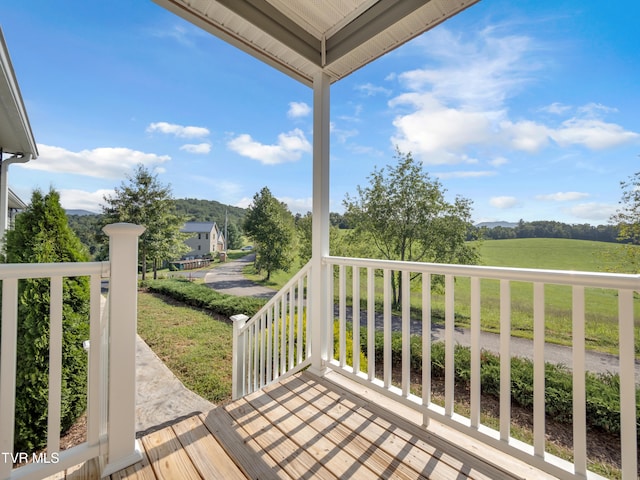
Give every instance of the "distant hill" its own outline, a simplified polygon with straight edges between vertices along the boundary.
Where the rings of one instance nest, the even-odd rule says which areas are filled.
[[[518,226],[518,223],[502,221],[498,221],[496,222],[483,222],[476,224],[476,227],[480,228],[484,227],[489,228],[501,227],[508,228],[514,228]]]
[[[65,211],[67,215],[85,216],[90,215],[99,215],[95,212],[93,212],[81,209],[67,209]]]
[[[220,227],[224,226],[225,218],[225,212],[228,212],[228,222],[234,224],[241,229],[247,210],[239,207],[225,205],[215,200],[204,200],[198,199],[186,198],[184,199],[175,199],[176,210],[179,215],[183,215],[187,221],[210,222],[216,222]]]

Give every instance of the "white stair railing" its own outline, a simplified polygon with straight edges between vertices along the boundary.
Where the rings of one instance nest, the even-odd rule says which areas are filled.
[[[2,283],[2,335],[0,349],[0,480],[44,478],[91,459],[99,457],[105,475],[141,460],[135,438],[135,423],[131,413],[135,413],[135,340],[137,309],[137,241],[144,228],[128,224],[113,224],[104,228],[110,239],[110,260],[104,262],[32,264],[0,264],[0,279]],[[14,431],[16,395],[16,347],[17,341],[18,283],[21,279],[50,278],[50,309],[48,425],[46,453],[14,452]],[[89,345],[87,401],[87,435],[84,443],[60,452],[60,437],[62,362],[63,279],[68,277],[88,277],[90,284]],[[108,304],[105,315],[101,314],[101,284],[106,278],[110,281]],[[14,462],[27,459],[30,463],[15,469]],[[109,368],[114,372],[118,375],[109,375]]]
[[[332,285],[329,289],[328,312],[337,311],[338,349],[328,348],[331,368],[381,393],[422,411],[426,426],[432,418],[466,433],[513,456],[517,457],[560,478],[601,478],[587,469],[587,427],[585,371],[585,325],[589,306],[588,297],[598,292],[613,290],[617,300],[617,320],[619,348],[621,451],[623,479],[637,479],[637,443],[635,338],[638,330],[634,322],[634,292],[640,291],[640,275],[631,275],[416,263],[333,257],[327,257],[322,260],[331,268],[330,282],[337,282],[337,306]],[[567,462],[547,453],[545,446],[545,318],[553,314],[549,301],[545,301],[546,285],[566,285],[571,296],[573,403],[573,462]],[[529,283],[531,290],[531,321],[533,333],[533,440],[531,445],[515,440],[511,434],[511,356],[520,354],[512,348],[511,335],[512,311],[512,285]],[[481,329],[482,315],[488,313],[481,293],[492,287],[499,297],[497,304],[500,328],[498,351],[500,358],[500,416],[498,430],[481,424]],[[466,299],[470,324],[470,412],[466,417],[455,412],[455,347],[456,281],[467,281],[469,294]],[[431,319],[436,297],[431,290],[434,277],[442,281],[444,317],[444,405],[436,405],[431,399]],[[417,373],[411,366],[410,344],[412,331],[419,327],[421,334],[421,395],[417,396],[410,390]],[[392,272],[401,272],[401,304],[396,315],[392,315],[391,280]],[[347,361],[346,339],[349,294],[351,298],[351,312],[353,344],[352,361]],[[396,367],[392,365],[392,330],[400,332],[402,344],[401,359],[394,359]],[[375,331],[383,334],[383,347],[376,363]],[[367,329],[366,344],[360,345],[360,325]],[[359,351],[367,354],[367,366],[360,365]],[[411,311],[416,308],[422,312],[420,318],[411,318]],[[329,328],[328,347],[333,345],[333,328]],[[411,288],[410,277],[419,277],[415,289]]]
[[[310,279],[311,263],[309,262],[273,297],[250,319],[245,314],[232,315],[233,325],[233,364],[232,397],[235,399],[260,389],[276,380],[297,372],[309,365],[311,348],[310,322],[306,319],[310,308],[306,292],[310,291]]]

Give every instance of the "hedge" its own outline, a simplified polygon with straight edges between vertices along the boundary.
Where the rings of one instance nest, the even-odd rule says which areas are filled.
[[[141,282],[141,286],[147,288],[152,292],[166,295],[193,307],[202,308],[223,316],[230,317],[237,314],[244,314],[252,317],[267,302],[263,299],[252,297],[243,297],[224,294],[218,292],[202,284],[197,284],[184,279],[169,279],[167,280],[153,280]]]

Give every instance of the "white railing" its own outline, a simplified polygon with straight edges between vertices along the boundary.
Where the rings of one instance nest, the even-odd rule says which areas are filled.
[[[2,284],[2,303],[0,359],[0,479],[41,479],[93,458],[100,458],[104,476],[125,467],[141,459],[135,439],[135,338],[137,303],[137,240],[144,228],[128,224],[114,224],[104,228],[110,239],[110,262],[42,264],[0,264],[0,277]],[[18,328],[18,286],[21,279],[50,278],[50,305],[49,326],[49,391],[47,417],[48,421],[46,454],[14,451],[14,416],[16,400],[16,348]],[[81,444],[60,452],[63,315],[63,279],[69,277],[88,277],[90,283],[89,346],[87,393],[87,439]],[[101,314],[102,306],[101,284],[103,279],[110,279],[109,295],[105,311],[110,313]],[[32,462],[18,468],[13,468],[14,462],[27,459]],[[119,373],[109,377],[109,371]]]
[[[309,365],[311,348],[310,322],[306,319],[310,308],[308,297],[304,292],[310,291],[310,279],[311,263],[309,262],[262,308],[249,321],[246,315],[240,314],[233,316],[233,368],[232,395],[234,399],[244,396],[286,376],[296,373]]]
[[[621,467],[624,479],[637,478],[637,443],[635,357],[634,292],[640,291],[640,275],[628,275],[415,263],[348,258],[326,257],[322,260],[328,271],[326,277],[330,285],[327,311],[338,314],[326,320],[328,361],[331,368],[386,395],[421,411],[426,426],[431,418],[462,431],[513,456],[517,457],[560,478],[599,478],[587,469],[587,432],[585,370],[585,327],[589,303],[585,301],[594,291],[613,289],[617,298],[617,326],[619,332],[620,418]],[[573,395],[573,461],[569,462],[550,455],[545,449],[545,318],[552,314],[549,301],[545,301],[546,285],[565,285],[571,298]],[[521,282],[529,283],[532,296],[529,314],[532,332],[534,374],[533,387],[533,440],[531,445],[515,440],[511,434],[511,356],[519,354],[511,348],[512,308],[511,287],[520,288]],[[484,305],[486,288],[493,288],[499,298],[494,307],[499,320],[500,402],[499,428],[489,428],[481,423],[481,323],[492,307]],[[455,318],[461,302],[468,307],[470,339],[470,413],[464,416],[455,412],[454,338]],[[431,351],[432,315],[436,309],[444,309],[444,406],[432,402]],[[415,330],[430,333],[421,335],[421,396],[412,393],[410,341]],[[401,271],[401,302],[398,315],[392,315],[391,275]],[[394,370],[392,362],[392,329],[400,332],[402,344],[401,359]],[[382,362],[377,366],[374,339],[376,330],[383,332]],[[456,282],[466,282],[467,296],[456,303]],[[352,318],[353,352],[347,352],[347,319]],[[337,316],[338,348],[334,352],[333,325]],[[360,345],[360,325],[367,329],[366,344]],[[367,365],[360,365],[360,350],[366,354]],[[440,295],[432,287],[435,279],[441,283]],[[412,310],[421,312],[419,319],[411,319]]]

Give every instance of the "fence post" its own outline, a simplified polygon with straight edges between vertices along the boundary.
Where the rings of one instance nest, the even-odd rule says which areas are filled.
[[[230,317],[233,323],[232,359],[232,397],[234,400],[244,395],[245,391],[244,387],[245,383],[245,349],[244,332],[240,339],[240,331],[244,326],[249,317],[243,314],[238,314]]]
[[[105,226],[103,230],[109,237],[109,253],[110,271],[108,307],[109,315],[109,346],[107,399],[108,411],[107,415],[108,451],[107,463],[102,472],[103,477],[127,467],[142,459],[140,447],[135,437],[136,365],[137,295],[138,265],[138,237],[145,231],[144,227],[126,223],[118,223]]]

